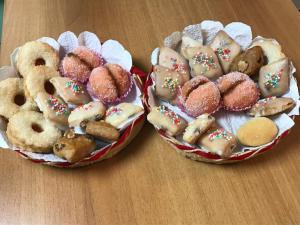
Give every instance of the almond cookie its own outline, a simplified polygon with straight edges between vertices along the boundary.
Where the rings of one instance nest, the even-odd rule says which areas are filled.
[[[106,121],[100,120],[102,121],[83,121],[80,125],[87,134],[91,135],[96,138],[107,142],[113,142],[118,140],[120,135],[119,131],[113,126],[111,124],[104,122]]]
[[[187,126],[187,122],[182,118],[167,107],[162,105],[158,106],[160,107],[155,107],[151,109],[151,112],[147,115],[147,120],[157,128],[165,130],[167,134],[171,136],[175,136],[181,134]]]
[[[201,75],[206,77],[210,79],[216,79],[222,75],[223,73],[216,54],[215,53],[213,49],[208,46],[203,46],[199,47],[187,48],[186,53],[187,56],[189,60],[189,64],[191,69],[191,73],[193,77]]]
[[[68,106],[63,100],[58,97],[44,93],[39,93],[36,98],[35,100],[39,108],[43,113],[45,117],[54,123],[59,126],[67,126],[68,124],[68,117],[70,113]]]
[[[96,143],[90,138],[89,138],[84,135],[75,134],[73,131],[67,131],[64,135],[64,136],[57,140],[58,141],[54,144],[53,149],[54,154],[61,158],[65,158],[68,162],[73,163],[77,162],[83,159],[87,156],[93,151],[94,151],[96,147]]]
[[[53,85],[58,95],[67,103],[77,105],[82,105],[87,103],[91,101],[91,99],[84,87],[81,83],[74,81],[69,78],[65,77],[54,77],[50,79],[50,81]]]
[[[8,119],[12,116],[19,111],[26,110],[36,110],[37,108],[36,104],[34,102],[30,97],[25,94],[23,87],[23,79],[17,78],[8,78],[0,82],[0,115]]]
[[[223,158],[228,158],[233,152],[237,145],[237,140],[235,136],[231,133],[223,129],[216,126],[214,126],[202,136],[200,138],[198,141],[198,145],[202,146],[203,147],[210,152],[220,155]]]
[[[229,71],[230,66],[235,57],[241,52],[241,47],[226,33],[222,30],[218,32],[210,45],[210,46],[215,52],[221,64],[224,73],[228,73]]]
[[[266,144],[270,142],[277,136],[278,130],[278,129],[275,123],[271,120],[265,117],[259,117],[251,119],[242,125],[241,125],[237,131],[237,136],[239,140],[240,143],[246,146],[256,147],[259,146]]]
[[[55,96],[56,92],[55,88],[50,81],[51,78],[60,76],[58,72],[52,68],[46,67],[36,67],[31,70],[27,75],[25,81],[25,90],[28,95],[34,99],[35,97],[36,99],[37,94],[41,92],[45,94],[50,94]]]
[[[286,93],[289,89],[289,63],[287,58],[284,58],[279,60],[265,66],[264,66],[260,69],[259,76],[259,87],[263,96],[265,97],[276,96],[281,96]]]
[[[111,106],[106,112],[105,122],[106,122],[117,128],[123,123],[127,121],[130,118],[134,116],[143,111],[143,108],[139,106],[135,105],[131,103],[121,103],[115,106]]]
[[[189,79],[190,76],[189,67],[186,60],[178,53],[174,50],[170,48],[165,47],[161,47],[160,50],[158,61],[158,64],[162,66],[166,67],[179,73],[187,79]]]
[[[91,102],[87,104],[80,106],[74,109],[70,114],[68,118],[68,122],[70,127],[74,127],[79,126],[82,121],[86,121],[99,120],[105,116],[106,108],[103,103],[102,103],[98,101],[94,101],[96,102]]]
[[[9,142],[13,144],[16,147],[20,148],[24,150],[35,152],[48,153],[52,151],[52,147],[53,145],[61,135],[61,132],[50,122],[45,119],[42,114],[37,112],[31,111],[20,111],[14,115],[10,118],[7,127],[7,135]]]
[[[281,97],[282,98],[273,97],[269,97],[271,98],[266,98],[258,101],[248,112],[248,116],[249,115],[257,117],[264,116],[268,116],[275,115],[280,113],[291,109],[296,105],[295,101],[291,98]]]
[[[199,137],[209,129],[211,128],[215,121],[215,118],[206,113],[207,114],[203,114],[198,117],[193,121],[189,123],[183,135],[183,140],[188,143],[190,144],[194,144],[199,138]]]
[[[237,71],[248,75],[249,76],[253,76],[257,74],[264,63],[264,57],[262,49],[260,46],[255,46],[249,49],[235,57],[233,61],[230,66],[230,71],[232,72]]]
[[[38,41],[33,41],[25,43],[20,49],[19,49],[17,57],[17,67],[20,73],[25,79],[29,73],[35,68],[48,67],[53,69],[54,70],[58,70],[59,59],[58,52],[48,44]],[[40,75],[44,75],[42,74],[37,74]]]
[[[158,97],[164,100],[171,101],[176,97],[178,89],[178,87],[182,86],[188,80],[183,76],[179,73],[175,71],[162,66],[156,65],[153,70],[155,83],[155,92]]]

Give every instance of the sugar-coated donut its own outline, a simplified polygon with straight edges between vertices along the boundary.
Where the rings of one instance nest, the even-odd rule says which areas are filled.
[[[79,46],[72,52],[76,55],[83,61],[88,64],[91,68],[95,68],[104,64],[104,59],[100,56],[88,48],[84,46]]]
[[[10,118],[7,127],[7,135],[9,142],[13,144],[16,147],[20,148],[24,150],[35,152],[48,153],[52,151],[52,147],[55,142],[60,138],[61,132],[50,122],[45,119],[42,114],[37,112],[31,111],[20,111],[14,115]]]
[[[132,81],[127,71],[118,65],[114,64],[107,64],[104,66],[95,68],[92,72],[89,79],[88,86],[88,90],[92,96],[96,97],[101,101],[105,103],[115,102],[127,96],[132,86]]]
[[[195,77],[189,81],[186,82],[182,87],[180,92],[179,101],[182,105],[187,113],[192,116],[195,117],[205,113],[209,113],[210,114],[215,112],[219,108],[221,97],[220,93],[216,85],[204,76],[198,75],[200,76]]]
[[[272,141],[276,136],[278,132],[278,129],[275,123],[271,120],[265,117],[257,117],[252,119],[251,119],[242,125],[241,125],[237,131],[237,136],[241,144],[254,147],[263,145],[268,143]]]
[[[250,79],[248,75],[242,73],[236,72],[232,72],[223,76],[217,80],[217,84],[222,96],[222,103],[224,108],[230,111],[243,111],[250,108],[252,106],[258,101],[260,93],[254,82]]]
[[[25,79],[30,72],[33,68],[37,67],[46,66],[56,70],[58,69],[59,61],[59,59],[58,52],[48,44],[38,41],[30,41],[32,42],[28,42],[21,47],[18,52],[17,59],[17,67],[19,71],[19,72]]]
[[[53,85],[51,84],[50,79],[54,77],[60,77],[59,72],[49,67],[36,67],[31,70],[28,74],[25,80],[25,84],[24,88],[26,92],[31,97],[34,99],[37,95],[39,92],[50,94],[52,95],[56,93],[56,91]]]
[[[35,110],[38,108],[37,107],[33,100],[28,96],[26,94],[23,88],[23,79],[19,78],[8,78],[0,82],[0,115],[8,119],[12,116],[19,111],[26,110]]]

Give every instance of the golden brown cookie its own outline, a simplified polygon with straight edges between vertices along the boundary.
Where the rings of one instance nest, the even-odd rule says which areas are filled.
[[[35,110],[38,108],[37,107],[33,100],[28,96],[26,94],[24,91],[23,84],[23,79],[17,78],[8,78],[0,82],[0,115],[8,119],[16,113],[23,110]]]
[[[120,135],[119,131],[113,126],[110,124],[102,120],[103,121],[84,121],[80,124],[87,134],[91,135],[98,139],[108,142],[113,142],[118,140]]]
[[[61,158],[65,158],[68,162],[73,163],[77,162],[83,159],[87,156],[93,151],[94,151],[96,147],[96,143],[90,138],[89,138],[84,135],[75,134],[73,131],[67,131],[64,135],[64,136],[57,140],[58,141],[54,144],[53,149],[54,154]]]
[[[233,61],[230,66],[230,71],[232,72],[237,71],[248,75],[251,76],[258,74],[260,68],[263,66],[264,62],[264,57],[262,49],[260,46],[255,46],[249,49],[235,57]]]
[[[255,147],[263,145],[268,143],[272,141],[276,136],[278,132],[278,129],[275,123],[271,120],[265,117],[258,117],[248,120],[245,124],[241,125],[237,131],[237,136],[239,140],[240,143],[246,146],[250,146]]]
[[[35,68],[48,67],[54,70],[58,70],[59,59],[58,52],[48,44],[38,41],[33,41],[25,43],[20,49],[19,49],[17,57],[17,67],[21,75],[25,78],[26,78],[29,73]],[[43,74],[38,74],[41,75]]]
[[[37,112],[31,111],[20,111],[14,115],[10,118],[7,127],[7,135],[8,139],[11,144],[24,150],[35,152],[48,153],[52,151],[52,147],[53,145],[61,135],[61,132],[50,122],[45,119],[42,114]]]

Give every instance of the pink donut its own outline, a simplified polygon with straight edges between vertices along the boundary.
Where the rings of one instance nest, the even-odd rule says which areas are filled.
[[[184,110],[191,116],[196,117],[202,114],[207,113],[211,114],[217,111],[219,107],[221,98],[220,93],[216,85],[204,76],[196,76],[184,84],[181,89],[179,98]]]
[[[86,62],[90,67],[95,68],[104,64],[104,59],[100,56],[98,55],[94,52],[86,47],[82,46],[79,46],[72,52],[76,55],[82,60]]]
[[[217,84],[222,96],[222,104],[224,108],[230,111],[243,111],[251,107],[258,101],[260,93],[255,83],[250,79],[248,75],[238,72],[232,72],[223,76],[217,80]]]
[[[128,92],[131,85],[131,80],[129,76],[127,71],[126,71],[120,66],[116,64],[106,64],[106,66],[110,72],[113,78],[118,89],[119,95],[120,97],[126,95],[127,91]]]

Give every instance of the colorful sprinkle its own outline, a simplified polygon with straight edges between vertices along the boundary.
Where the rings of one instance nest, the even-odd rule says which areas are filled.
[[[283,70],[282,68],[278,73],[268,73],[264,75],[264,77],[266,80],[264,83],[265,87],[268,88],[275,88],[279,86],[279,83],[281,79]]]
[[[177,59],[175,58],[170,58],[170,59],[172,62],[172,70],[173,70],[177,71],[175,72],[186,73],[186,69],[187,69],[186,65],[181,63],[182,64],[178,64],[177,61]]]
[[[53,111],[55,112],[55,114],[59,116],[60,115],[69,115],[69,111],[67,105],[58,101],[59,100],[54,97],[55,96],[50,95],[48,101],[48,103]]]
[[[231,52],[229,48],[224,48],[221,47],[217,48],[215,52],[217,52],[215,53],[225,61],[229,61],[230,59],[230,52]]]
[[[176,125],[176,126],[180,125],[181,121],[179,116],[172,111],[167,108],[166,106],[162,105],[160,105],[160,106],[156,108],[158,112],[162,113],[163,114],[172,120],[172,123]]]
[[[106,116],[110,116],[114,114],[115,114],[119,115],[123,110],[120,108],[116,107],[112,107],[108,109],[106,113]]]
[[[222,128],[220,128],[216,130],[211,133],[210,133],[208,137],[210,141],[213,141],[217,139],[223,139],[221,138],[228,140],[228,141],[232,139],[232,137],[228,134],[229,133]]]
[[[78,106],[75,110],[76,110],[76,111],[80,109],[84,109],[86,111],[93,107],[94,106],[90,103],[87,104]]]
[[[213,56],[208,56],[208,54],[206,53],[201,52],[197,52],[192,58],[194,60],[194,64],[200,64],[204,66],[205,68],[205,72],[210,70],[211,69],[215,69],[217,66],[213,58]]]
[[[178,78],[174,79],[170,77],[165,77],[164,80],[164,84],[162,86],[163,88],[167,88],[170,89],[171,92],[175,92],[176,88],[177,90],[178,83],[178,79],[176,79]]]
[[[71,88],[72,92],[75,94],[84,93],[84,92],[80,84],[75,81],[68,81],[67,83],[66,81],[65,87],[67,88]]]
[[[264,99],[262,99],[258,102],[254,105],[256,106],[262,106],[266,104],[268,102],[272,100],[276,99],[276,96],[270,96],[272,97],[268,97]]]

